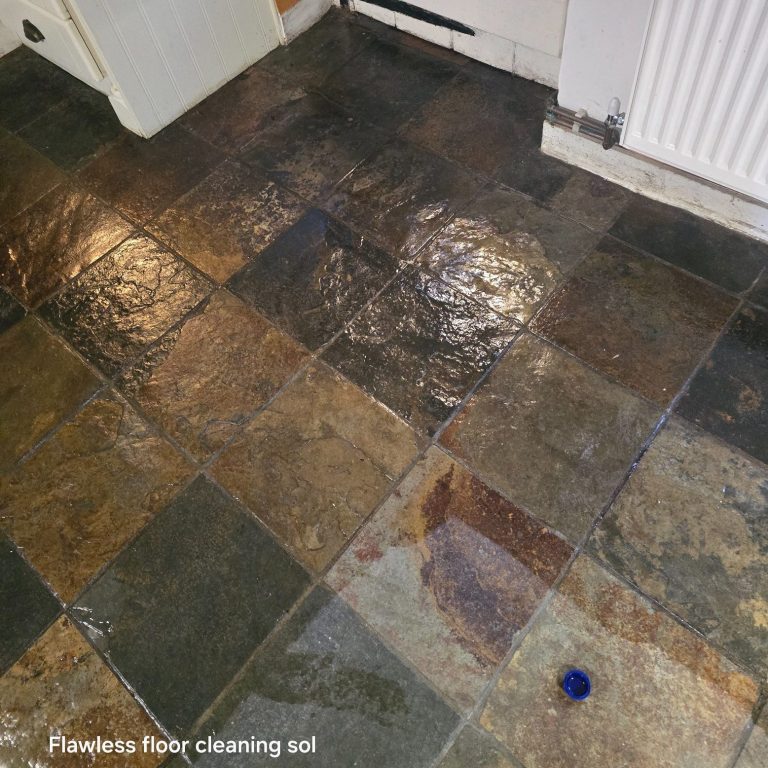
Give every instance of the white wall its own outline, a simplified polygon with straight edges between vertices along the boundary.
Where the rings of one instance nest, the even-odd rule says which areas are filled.
[[[19,38],[9,29],[0,23],[0,56],[4,55],[17,47],[21,44]]]
[[[601,120],[605,118],[610,100],[615,96],[621,100],[621,111],[626,110],[631,94],[651,7],[653,0],[570,0],[566,22],[559,82],[559,105],[573,110],[586,109],[590,116]]]

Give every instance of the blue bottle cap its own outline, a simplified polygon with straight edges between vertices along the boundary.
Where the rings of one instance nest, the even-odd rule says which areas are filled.
[[[589,676],[583,671],[579,669],[571,669],[565,675],[562,683],[562,687],[566,694],[572,699],[576,701],[583,701],[591,694],[591,682]]]

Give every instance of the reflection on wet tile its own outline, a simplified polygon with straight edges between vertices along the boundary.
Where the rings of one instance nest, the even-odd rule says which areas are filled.
[[[35,306],[51,293],[128,236],[133,228],[115,212],[81,189],[71,184],[64,184],[57,187],[32,206],[9,222],[0,232],[0,281],[27,305]]]
[[[656,768],[678,766],[722,768],[735,760],[743,730],[749,720],[758,692],[756,683],[699,638],[653,606],[587,558],[581,556],[561,585],[558,594],[536,621],[494,689],[481,719],[482,725],[503,741],[528,768]],[[564,671],[575,666],[584,669],[592,678],[592,694],[586,702],[575,703],[559,688]]]
[[[161,739],[163,735],[120,682],[66,618],[61,618],[43,636],[0,680],[0,700],[3,704],[3,717],[0,721],[0,764],[14,768],[25,766],[55,766],[63,768],[81,768],[86,764],[109,768],[126,768],[126,754],[101,753],[95,764],[82,754],[49,751],[49,737],[58,735],[74,740],[102,738],[132,740],[139,744],[145,735]],[[161,757],[139,750],[130,757],[130,768],[153,768],[161,762]]]
[[[557,349],[527,335],[518,340],[484,384],[448,428],[441,439],[447,447],[470,464],[485,479],[535,515],[543,519],[577,543],[584,536],[652,431],[661,412]]]
[[[221,154],[208,144],[176,125],[171,125],[149,140],[129,134],[80,172],[79,178],[100,197],[139,223],[145,222],[152,214],[166,206],[185,192],[204,176],[221,158]]]
[[[276,107],[263,118],[258,134],[247,146],[242,157],[245,161],[259,166],[273,179],[310,198],[321,200],[332,190],[333,186],[385,141],[386,136],[357,117],[353,117],[321,96],[312,93],[301,99]]]
[[[9,467],[98,387],[99,381],[88,369],[61,341],[50,336],[35,318],[29,316],[11,328],[0,337],[0,422],[3,426],[3,438],[0,442],[0,470]]]
[[[2,333],[25,316],[26,310],[17,302],[13,296],[0,287],[0,333]]]
[[[260,67],[300,85],[319,85],[325,78],[348,60],[371,40],[371,33],[362,26],[353,23],[353,17],[348,11],[331,8],[321,20],[286,46],[279,46],[258,63]]]
[[[768,464],[768,312],[747,305],[738,315],[734,324],[719,341],[710,357],[699,371],[678,407],[678,412],[706,429]]]
[[[673,420],[657,437],[596,532],[590,547],[643,591],[679,615],[734,658],[765,675],[768,670],[768,523],[765,513],[768,496],[768,467],[744,456],[681,420]]]
[[[398,649],[461,709],[469,710],[503,659],[518,631],[524,627],[571,555],[572,547],[471,475],[438,449],[432,447],[351,545],[328,576],[328,582],[389,644]]]
[[[249,506],[305,565],[320,572],[348,541],[421,448],[420,441],[406,425],[360,391],[324,366],[314,366],[284,392],[254,420],[214,465],[212,472],[224,486]]]
[[[232,289],[251,302],[274,322],[314,350],[330,340],[357,311],[384,286],[397,269],[397,261],[385,252],[320,211],[312,210],[230,282]]]
[[[514,336],[515,329],[511,322],[482,307],[438,280],[415,270],[408,270],[381,294],[326,352],[324,356],[343,373],[415,426],[431,433],[447,418],[452,410]]]
[[[613,235],[728,289],[737,292],[745,290],[750,286],[768,261],[768,244],[764,244],[682,210],[635,194],[630,205],[610,230]]]
[[[119,384],[139,402],[143,410],[196,459],[203,461],[227,442],[238,429],[308,358],[305,350],[232,295],[222,290],[214,294],[204,308],[167,336],[143,358],[137,366],[122,377]]]
[[[272,739],[316,739],[316,755],[293,755],[284,750],[279,757],[269,759],[270,766],[298,768],[336,768],[340,766],[374,766],[378,768],[429,768],[458,721],[457,716],[407,668],[378,641],[340,600],[317,588],[278,634],[256,654],[237,683],[218,705],[196,738],[213,734],[220,739],[243,739],[255,734],[269,734]],[[201,757],[194,763],[202,768],[224,768],[232,765],[231,756],[210,754]]]
[[[224,282],[245,263],[257,254],[301,216],[305,206],[299,199],[275,186],[259,173],[237,163],[227,163],[208,177],[198,186],[170,207],[148,227],[150,231],[202,270],[220,282]]]
[[[401,258],[410,258],[451,215],[455,211],[470,200],[478,190],[478,184],[474,177],[436,156],[415,146],[396,141],[387,145],[359,167],[342,182],[326,204],[327,209],[338,215],[353,226],[367,230]]]
[[[106,95],[87,87],[81,92],[44,114],[18,134],[64,170],[73,170],[86,164],[126,132],[122,127]]]
[[[96,399],[55,433],[40,449],[0,482],[0,524],[64,601],[70,603],[94,574],[114,556],[170,499],[192,470],[172,447],[152,431],[127,404],[114,396],[107,395]]]
[[[749,738],[734,768],[764,768],[768,763],[768,709],[764,709],[762,716],[755,725]]]
[[[63,173],[48,160],[17,138],[0,132],[0,226],[32,204],[64,179]]]
[[[486,733],[478,731],[470,726],[466,726],[447,754],[439,764],[437,768],[521,768],[520,764],[510,755],[504,751],[500,744],[492,737]]]
[[[109,375],[113,375],[152,342],[156,340],[204,298],[211,288],[201,277],[179,259],[145,236],[137,235],[126,241],[96,264],[43,306],[42,312],[83,355]]]
[[[252,519],[202,476],[171,503],[118,558],[78,602],[73,613],[95,644],[101,648],[164,726],[176,735],[188,729],[224,687],[306,587],[308,578]]]
[[[591,256],[578,266],[567,283],[533,321],[532,328],[647,397],[665,405],[672,399],[692,372],[735,308],[736,301],[716,289],[606,237]]]
[[[403,47],[379,40],[375,40],[365,48],[363,53],[354,57],[323,83],[322,92],[384,130],[393,130],[412,116],[413,112],[435,93],[438,88],[452,78],[457,70],[452,64],[422,54],[411,48]]]
[[[59,604],[46,588],[32,568],[27,564],[8,539],[0,535],[0,676],[24,653],[36,638],[58,614],[60,609]]]
[[[574,266],[597,243],[598,235],[528,201],[518,194],[490,186],[466,207],[461,209],[458,215],[420,254],[420,262],[450,285],[501,314],[526,322],[562,279],[562,272]]]
[[[302,89],[290,84],[257,66],[253,66],[226,84],[181,118],[180,123],[207,141],[229,152],[235,152],[252,138],[259,130],[261,118],[273,107],[301,98],[305,93]]]

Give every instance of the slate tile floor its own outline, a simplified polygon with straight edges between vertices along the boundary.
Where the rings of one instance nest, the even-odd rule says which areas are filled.
[[[755,768],[768,764],[768,680],[768,246],[636,195],[537,151],[549,91],[339,10],[257,64],[147,143],[125,133],[100,97],[23,48],[0,60],[0,764],[82,766],[80,756],[46,754],[50,729],[74,738],[121,737],[317,738],[318,754],[275,758],[202,754],[101,756],[102,766],[273,765],[391,768]],[[558,688],[562,671],[577,664],[593,675],[591,699],[573,705]]]

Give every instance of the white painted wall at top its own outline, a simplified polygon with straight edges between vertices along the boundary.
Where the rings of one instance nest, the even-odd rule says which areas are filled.
[[[567,14],[560,72],[558,101],[561,106],[574,110],[586,109],[590,116],[601,120],[605,117],[611,97],[620,98],[622,111],[628,106],[641,53],[646,28],[653,0],[570,0]]]
[[[0,23],[0,56],[4,55],[17,47],[21,44],[18,36],[9,29]]]

